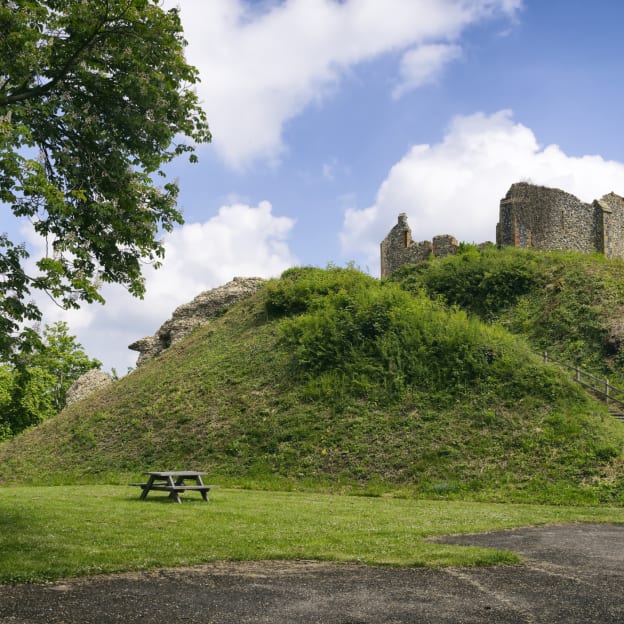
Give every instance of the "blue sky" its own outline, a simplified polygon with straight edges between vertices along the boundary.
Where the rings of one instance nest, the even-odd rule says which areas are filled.
[[[64,314],[44,302],[48,323],[64,317],[89,354],[122,374],[137,358],[126,346],[144,335],[152,335],[180,304],[237,276],[276,276],[290,266],[353,262],[376,277],[379,273],[378,245],[401,212],[407,213],[415,241],[446,233],[468,242],[494,240],[499,200],[514,181],[525,180],[565,189],[588,201],[611,191],[624,195],[623,87],[622,25],[624,21],[624,2],[617,0],[320,0],[181,0],[164,5],[179,6],[188,41],[187,58],[199,68],[203,80],[198,90],[213,130],[214,142],[199,149],[199,165],[176,161],[169,173],[179,181],[186,224],[166,238],[167,257],[161,271],[147,271],[147,298],[139,302],[117,287],[105,290],[107,304]]]

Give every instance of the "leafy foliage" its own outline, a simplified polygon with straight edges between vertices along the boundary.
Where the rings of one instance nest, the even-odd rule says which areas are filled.
[[[468,387],[503,384],[508,377],[514,377],[514,386],[506,389],[506,396],[526,392],[526,384],[520,384],[516,360],[507,354],[526,352],[526,348],[504,332],[484,326],[461,311],[450,311],[420,293],[412,296],[393,284],[387,284],[380,288],[376,281],[352,269],[327,271],[308,269],[301,273],[292,273],[267,288],[267,305],[273,310],[276,301],[282,302],[281,311],[301,311],[305,300],[309,308],[282,323],[283,343],[292,356],[295,373],[307,379],[311,387],[332,388],[338,406],[346,394],[386,404],[424,390],[447,402],[464,393]],[[536,369],[527,377],[548,375],[543,369]]]
[[[49,254],[37,261],[38,273],[32,276],[25,270],[26,248],[0,235],[0,354],[6,359],[16,347],[24,348],[37,341],[35,333],[21,330],[23,321],[40,320],[40,311],[28,300],[32,289],[44,290],[67,307],[77,307],[80,301],[103,300],[97,290],[102,282],[119,282],[139,297],[143,292],[141,261],[158,262],[164,252],[158,229],[169,230],[183,219],[175,207],[178,189],[173,182],[158,188],[152,178],[174,157],[188,152],[194,161],[193,144],[178,141],[183,135],[198,143],[211,138],[192,86],[198,81],[197,71],[184,60],[185,43],[177,10],[164,11],[156,0],[108,0],[104,2],[41,0],[11,0],[0,5],[0,202],[10,207],[15,216],[28,218],[48,244]]]
[[[465,253],[398,270],[390,279],[410,292],[422,291],[451,305],[455,305],[487,322],[494,322],[515,334],[525,336],[535,350],[548,351],[553,358],[572,364],[577,364],[599,375],[608,375],[615,382],[624,385],[624,326],[620,320],[624,306],[624,263],[619,260],[607,260],[602,256],[564,252],[538,253],[531,250],[486,248],[482,251],[470,249]]]
[[[275,280],[268,283],[265,288],[265,307],[268,314],[273,317],[286,316],[302,313],[322,303],[326,296],[337,292],[367,287],[370,283],[370,278],[352,267],[346,270],[335,266],[331,266],[324,270],[313,267],[298,267],[289,269],[283,272],[279,281]]]
[[[451,256],[412,267],[404,267],[390,277],[391,281],[400,283],[411,291],[422,289],[432,298],[441,297],[448,305],[456,305],[486,320],[492,320],[504,309],[515,303],[520,297],[544,285],[545,276],[541,270],[539,255],[527,250],[499,251],[492,245],[481,250],[477,247],[463,245],[456,256]]]
[[[13,383],[13,374],[9,367],[5,365],[0,365],[0,414],[7,414],[9,410],[11,402],[11,394]],[[9,438],[11,435],[11,427],[4,417],[0,419],[0,441]]]
[[[101,363],[97,360],[89,358],[75,338],[68,334],[68,325],[62,321],[50,326],[46,326],[42,336],[41,345],[37,350],[21,356],[17,364],[11,367],[7,366],[0,368],[0,404],[2,408],[0,420],[0,431],[6,438],[57,414],[65,405],[67,391],[73,382],[90,369],[99,367]]]

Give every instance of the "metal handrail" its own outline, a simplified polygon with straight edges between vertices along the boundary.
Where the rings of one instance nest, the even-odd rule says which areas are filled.
[[[540,353],[535,352],[543,358],[544,363],[552,362],[558,365],[574,371],[574,381],[598,394],[600,397],[604,397],[606,403],[613,402],[624,407],[624,390],[621,389],[611,384],[608,378],[600,378],[582,369],[576,365],[572,365],[549,358],[548,353],[545,351]],[[591,381],[586,381],[582,378],[588,378]],[[621,395],[621,399],[614,395]]]

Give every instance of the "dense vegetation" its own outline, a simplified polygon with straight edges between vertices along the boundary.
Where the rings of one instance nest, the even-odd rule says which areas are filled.
[[[292,269],[251,297],[123,379],[0,448],[0,479],[32,482],[43,473],[53,482],[122,481],[149,468],[204,468],[223,484],[338,490],[375,494],[387,491],[411,495],[500,500],[585,503],[621,501],[624,494],[623,458],[624,427],[557,369],[543,364],[524,341],[497,325],[483,323],[473,312],[452,308],[424,294],[428,272],[440,271],[441,262],[402,273],[401,284],[377,281],[353,269]],[[470,251],[453,262],[478,265],[481,260]],[[542,287],[538,270],[529,281]],[[517,303],[532,290],[509,298]],[[502,320],[505,306],[495,308]]]
[[[425,291],[430,297],[440,298],[448,304],[457,306],[486,322],[493,322],[513,333],[521,335],[537,350],[550,352],[554,357],[567,363],[582,366],[598,375],[608,375],[616,383],[624,386],[624,261],[607,260],[601,255],[587,255],[568,252],[542,253],[512,248],[498,250],[493,246],[480,250],[473,246],[462,246],[459,255],[403,268],[390,278],[411,292]]]
[[[198,71],[185,61],[185,43],[178,8],[164,9],[160,0],[107,0],[103,3],[81,0],[5,0],[0,3],[0,199],[5,227],[10,212],[18,219],[30,221],[35,232],[45,240],[46,253],[36,260],[36,271],[28,260],[31,247],[0,232],[0,361],[12,360],[38,343],[38,335],[28,327],[43,316],[31,293],[41,290],[66,308],[76,308],[83,302],[103,301],[101,290],[103,283],[120,283],[136,296],[145,292],[141,266],[146,262],[158,263],[165,252],[160,233],[183,221],[177,205],[178,185],[173,181],[164,182],[166,164],[186,152],[194,162],[196,145],[211,138],[194,86],[199,80]]]
[[[88,370],[101,366],[100,361],[89,358],[74,336],[68,333],[68,325],[63,322],[57,322],[51,326],[46,325],[32,351],[24,351],[11,362],[0,363],[0,440],[8,438],[31,426],[36,425],[54,416],[65,407],[67,391],[72,384]]]

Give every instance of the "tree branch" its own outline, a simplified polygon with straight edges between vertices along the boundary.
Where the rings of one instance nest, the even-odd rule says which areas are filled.
[[[50,92],[62,79],[66,77],[79,58],[85,51],[89,49],[98,38],[101,32],[103,27],[109,20],[108,16],[102,20],[92,32],[82,43],[61,68],[49,81],[44,84],[15,93],[0,97],[0,107],[4,107],[30,99],[40,97]]]

